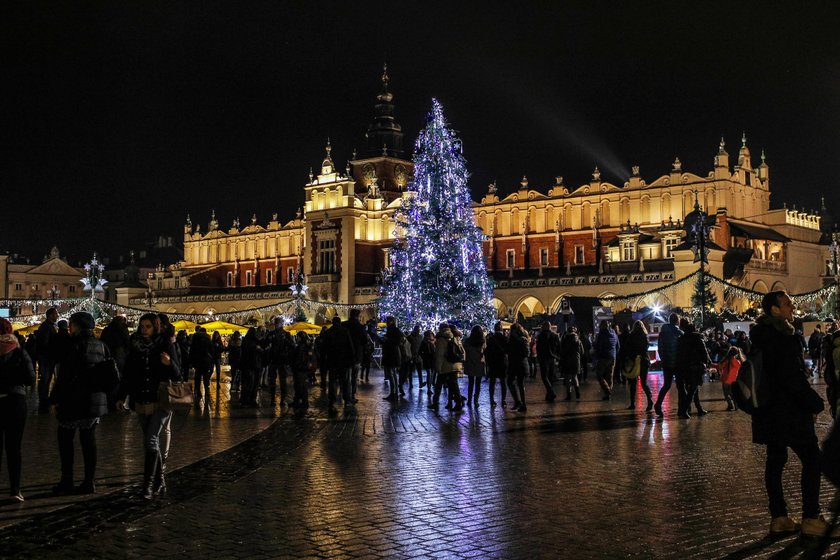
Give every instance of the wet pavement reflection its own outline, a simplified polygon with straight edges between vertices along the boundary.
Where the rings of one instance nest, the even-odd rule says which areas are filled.
[[[20,557],[133,557],[143,555],[242,558],[760,558],[797,551],[794,558],[810,545],[793,538],[764,542],[768,522],[762,481],[764,449],[751,445],[749,419],[745,414],[725,412],[719,383],[705,384],[701,394],[711,414],[686,421],[675,418],[676,395],[669,395],[664,420],[642,410],[643,395],[638,395],[639,410],[629,411],[627,388],[618,385],[612,401],[602,401],[595,381],[584,383],[581,401],[544,403],[539,380],[527,382],[528,413],[489,407],[485,386],[480,406],[460,413],[428,410],[426,393],[415,388],[401,403],[384,402],[381,372],[376,372],[371,383],[361,385],[357,410],[330,417],[320,389],[313,390],[313,405],[305,414],[282,408],[239,409],[222,399],[217,407],[189,417],[174,437],[173,452],[180,467],[170,476],[168,496],[149,504],[135,499],[140,470],[139,431],[129,417],[109,417],[100,429],[107,456],[102,458],[102,484],[108,493],[84,500],[38,497],[57,474],[53,419],[33,415],[27,434],[26,505],[0,508],[0,555]],[[793,460],[784,480],[793,512],[799,508],[797,466]],[[658,391],[662,376],[650,375],[651,390]],[[820,419],[820,433],[825,433],[828,417]]]

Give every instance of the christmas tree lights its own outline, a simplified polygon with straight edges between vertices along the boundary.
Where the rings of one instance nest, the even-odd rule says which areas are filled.
[[[418,323],[424,328],[435,328],[443,321],[455,321],[466,327],[477,324],[490,327],[496,316],[492,303],[493,291],[483,258],[482,243],[485,237],[475,222],[467,180],[468,175],[460,141],[445,121],[440,103],[434,99],[432,109],[415,145],[414,164],[414,179],[403,199],[401,208],[395,213],[396,226],[396,240],[390,251],[390,267],[383,271],[383,282],[379,304],[382,315],[394,315],[402,327],[408,329]]]

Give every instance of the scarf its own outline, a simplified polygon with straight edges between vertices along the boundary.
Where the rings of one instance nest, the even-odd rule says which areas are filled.
[[[785,319],[780,317],[776,317],[771,315],[765,315],[759,319],[758,323],[764,323],[772,327],[784,335],[792,335],[795,333],[795,329],[793,325]]]
[[[17,337],[13,334],[5,334],[0,336],[0,356],[8,354],[14,350],[19,347],[18,341]]]
[[[138,336],[131,341],[132,346],[135,351],[137,351],[139,355],[147,360],[152,351],[155,346],[155,339],[146,339],[142,336]]]

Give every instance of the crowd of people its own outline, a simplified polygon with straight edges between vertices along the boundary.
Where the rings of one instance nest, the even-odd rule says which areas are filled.
[[[638,396],[645,395],[644,411],[663,417],[665,397],[673,387],[677,393],[677,418],[706,414],[697,390],[705,379],[719,380],[728,411],[738,409],[732,388],[744,363],[761,351],[770,393],[769,404],[753,414],[753,441],[767,447],[765,479],[771,517],[770,533],[820,534],[828,526],[819,511],[820,451],[813,423],[823,408],[822,398],[812,389],[809,374],[813,371],[825,377],[832,417],[837,413],[840,382],[840,330],[835,322],[817,328],[808,340],[793,327],[793,304],[785,292],[771,292],[762,301],[762,313],[749,333],[715,330],[699,333],[689,320],[672,313],[657,334],[658,355],[651,352],[651,337],[643,320],[620,326],[601,321],[592,335],[566,324],[561,334],[548,321],[531,333],[519,322],[506,329],[498,322],[490,332],[476,325],[466,333],[449,321],[424,332],[419,325],[404,333],[394,317],[386,317],[384,333],[372,321],[361,323],[359,310],[352,310],[347,320],[336,319],[316,337],[286,332],[280,317],[270,327],[250,327],[244,337],[235,332],[226,342],[217,332],[211,336],[199,326],[191,336],[175,330],[165,314],[148,313],[139,318],[136,332],[130,333],[124,317],[115,317],[97,339],[92,315],[79,311],[63,322],[53,308],[29,341],[15,334],[9,321],[0,318],[0,434],[6,454],[12,500],[21,501],[21,444],[27,413],[27,388],[36,384],[39,410],[56,413],[60,480],[53,488],[54,494],[94,494],[97,453],[96,429],[101,417],[110,411],[134,410],[142,430],[144,467],[141,496],[147,500],[166,492],[165,473],[170,446],[172,413],[159,404],[159,384],[193,380],[195,406],[210,407],[212,374],[220,381],[225,355],[230,368],[230,397],[243,407],[286,405],[303,411],[310,406],[309,388],[319,383],[332,416],[340,400],[347,414],[354,412],[359,384],[370,382],[370,371],[377,347],[381,348],[381,365],[388,390],[383,399],[397,403],[416,387],[428,396],[428,408],[438,411],[445,393],[445,408],[455,412],[480,405],[481,385],[486,384],[490,405],[526,413],[525,379],[539,374],[546,403],[557,400],[556,386],[565,388],[565,401],[580,401],[580,385],[593,371],[604,401],[612,400],[616,384],[627,384],[628,409],[636,409]],[[791,448],[802,461],[803,520],[788,517],[780,479]],[[658,359],[664,377],[658,394],[654,396],[647,381],[653,359]],[[77,486],[74,470],[74,439],[77,431],[82,452],[84,477]]]

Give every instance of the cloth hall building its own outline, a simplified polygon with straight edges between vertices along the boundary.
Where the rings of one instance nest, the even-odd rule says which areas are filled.
[[[605,298],[654,291],[698,270],[689,241],[691,225],[697,221],[696,203],[709,214],[709,272],[740,286],[757,291],[785,289],[797,294],[821,288],[829,273],[827,244],[821,243],[820,216],[785,208],[770,209],[770,169],[763,156],[755,168],[745,137],[732,162],[723,142],[710,155],[712,169],[705,175],[690,173],[676,159],[668,172],[648,182],[636,167],[620,186],[602,180],[597,167],[588,183],[568,187],[560,176],[551,187],[536,189],[524,177],[516,191],[502,198],[494,184],[474,207],[475,218],[487,237],[483,247],[488,270],[495,280],[495,304],[499,316],[513,318],[557,311],[565,297]],[[245,226],[236,220],[223,228],[214,212],[205,228],[188,220],[184,228],[184,262],[149,273],[148,288],[117,289],[120,303],[168,312],[210,314],[258,309],[289,299],[298,268],[305,273],[309,298],[322,303],[309,318],[322,324],[336,314],[345,315],[342,305],[368,306],[378,296],[377,279],[387,263],[395,228],[394,216],[412,176],[412,163],[403,148],[403,132],[394,117],[393,97],[385,73],[382,92],[376,97],[375,116],[366,133],[366,149],[340,170],[332,160],[329,143],[317,173],[303,187],[302,208],[294,219],[283,224],[275,213],[267,224],[259,224],[256,215]],[[625,301],[632,308],[655,304],[689,307],[693,284],[688,282],[674,289]],[[718,301],[742,311],[749,302],[719,294]],[[254,312],[254,319],[260,323],[274,313]]]

